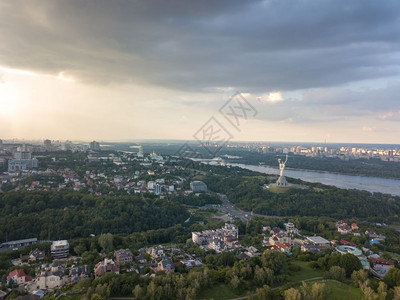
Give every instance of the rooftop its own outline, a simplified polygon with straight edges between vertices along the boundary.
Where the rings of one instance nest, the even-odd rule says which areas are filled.
[[[307,237],[308,240],[316,244],[327,244],[331,243],[327,240],[319,236],[311,236]]]

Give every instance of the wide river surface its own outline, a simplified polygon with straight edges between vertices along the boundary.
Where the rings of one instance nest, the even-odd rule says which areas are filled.
[[[325,172],[312,171],[308,170],[289,169],[285,169],[285,176],[300,179],[309,182],[318,182],[327,185],[335,186],[339,188],[350,189],[356,189],[365,190],[371,192],[378,192],[400,196],[400,180],[372,177],[348,175]],[[279,169],[266,166],[260,166],[230,163],[230,165],[262,173],[269,174],[279,175]]]

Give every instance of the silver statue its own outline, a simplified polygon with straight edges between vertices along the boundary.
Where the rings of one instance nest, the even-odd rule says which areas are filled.
[[[283,176],[284,172],[285,166],[288,159],[288,157],[286,154],[286,158],[284,162],[280,159],[278,159],[279,166],[280,170],[280,176],[277,181],[276,184],[279,186],[288,186],[288,183],[284,175]]]

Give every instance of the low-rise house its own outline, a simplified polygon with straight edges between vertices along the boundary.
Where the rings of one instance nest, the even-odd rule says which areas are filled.
[[[271,246],[269,242],[269,237],[265,236],[264,237],[264,238],[262,242],[262,246],[265,247]]]
[[[301,246],[301,251],[303,252],[307,252],[318,253],[322,251],[321,247],[319,245],[311,243],[312,242],[304,242]]]
[[[272,235],[279,233],[284,231],[281,229],[282,228],[277,227],[273,227],[270,232],[271,236]]]
[[[80,266],[82,267],[74,266],[70,268],[69,274],[71,283],[75,283],[81,280],[90,276],[90,272],[87,266]]]
[[[112,259],[105,258],[104,261],[97,263],[94,269],[94,273],[96,278],[98,278],[102,276],[107,273],[114,273],[119,274],[120,269],[118,263],[113,261]]]
[[[25,274],[24,270],[22,269],[15,269],[9,273],[6,279],[8,284],[9,284],[11,280],[14,283],[18,285],[21,285],[26,283],[32,281],[32,277]]]
[[[138,262],[144,264],[142,263],[146,263],[147,259],[146,258],[143,254],[140,254],[134,258],[138,261]]]
[[[175,271],[175,267],[172,261],[168,259],[164,259],[159,262],[158,262],[157,266],[151,268],[154,272],[163,271],[166,273],[173,272]]]
[[[290,254],[291,248],[291,244],[289,243],[283,243],[277,242],[273,247],[272,249],[278,251],[288,254]]]
[[[50,290],[62,287],[63,286],[68,283],[69,283],[69,278],[64,273],[64,268],[60,266],[49,266],[45,265],[40,273],[37,277],[36,281],[36,285],[38,289],[50,289]]]
[[[241,252],[241,253],[237,255],[238,259],[243,260],[251,258],[246,252]]]
[[[163,246],[161,245],[157,246],[155,246],[148,248],[146,252],[153,258],[151,259],[160,259],[165,257],[165,250]]]
[[[202,248],[206,250],[213,249],[218,253],[225,251],[230,251],[241,247],[238,241],[238,227],[232,224],[225,223],[224,227],[214,230],[207,230],[200,232],[192,232],[192,239],[194,243],[199,244]]]
[[[221,239],[216,237],[208,244],[208,249],[216,250],[215,251],[216,253],[220,253],[228,250],[228,248],[223,242]]]
[[[262,229],[263,232],[267,231],[270,232],[271,231],[271,227],[269,226],[263,226]]]
[[[27,263],[29,259],[29,255],[24,255],[20,254],[20,257],[16,259],[12,259],[12,261],[11,261],[14,266],[19,266],[25,265],[29,264]]]
[[[202,266],[202,262],[200,260],[196,260],[190,259],[192,260],[182,260],[179,262],[183,264],[187,267],[186,268],[190,270],[191,269],[196,267],[200,267]]]
[[[368,257],[370,261],[371,261],[373,266],[371,270],[371,273],[376,276],[380,278],[384,278],[389,270],[394,267],[394,263],[391,262],[385,259],[378,256],[378,255],[375,254]]]
[[[274,245],[278,242],[283,243],[287,243],[291,244],[291,237],[289,236],[284,232],[280,232],[273,235],[269,238],[269,243],[270,245]]]
[[[383,242],[386,240],[386,236],[382,235],[379,234],[374,231],[369,231],[371,232],[366,231],[366,235],[370,236],[368,237],[374,239],[378,241]]]
[[[358,246],[355,244],[355,243],[347,241],[347,240],[342,239],[341,241],[340,239],[340,243],[343,245],[348,245],[354,247]]]
[[[368,258],[370,259],[374,266],[377,265],[387,265],[394,266],[394,263],[386,259],[381,257],[369,256]]]
[[[342,234],[343,235],[351,233],[352,230],[351,229],[348,224],[344,223],[346,224],[342,224],[341,226],[337,227],[338,232]]]
[[[359,228],[356,223],[352,223],[351,225],[351,229],[354,230],[358,230]]]
[[[284,224],[286,229],[286,232],[289,234],[297,234],[297,235],[299,234],[299,230],[297,229],[293,223],[289,222]]]
[[[29,254],[29,261],[34,262],[42,260],[45,258],[45,252],[40,250],[37,247],[36,249],[31,251]]]
[[[261,253],[258,249],[253,246],[251,246],[245,249],[247,250],[246,253],[247,254],[251,257],[256,256],[262,255],[261,254]]]
[[[339,220],[339,221],[335,223],[335,227],[337,228],[343,226],[343,225],[347,225],[347,223],[343,220]]]
[[[133,255],[130,249],[121,249],[116,251],[115,251],[114,255],[118,264],[122,264],[131,263],[133,262]]]

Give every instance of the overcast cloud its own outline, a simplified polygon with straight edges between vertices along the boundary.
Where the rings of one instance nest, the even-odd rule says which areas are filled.
[[[396,0],[380,1],[273,0],[259,1],[179,1],[65,0],[0,0],[0,66],[10,68],[69,78],[80,84],[102,87],[120,85],[139,85],[164,88],[177,93],[216,94],[216,101],[236,90],[251,93],[261,106],[259,120],[286,121],[292,123],[329,122],[365,117],[359,123],[393,121],[399,120],[400,64],[400,2]],[[199,97],[184,96],[186,105],[198,105],[201,101]],[[352,86],[364,81],[370,86],[358,91]],[[369,129],[378,127],[370,124]]]

